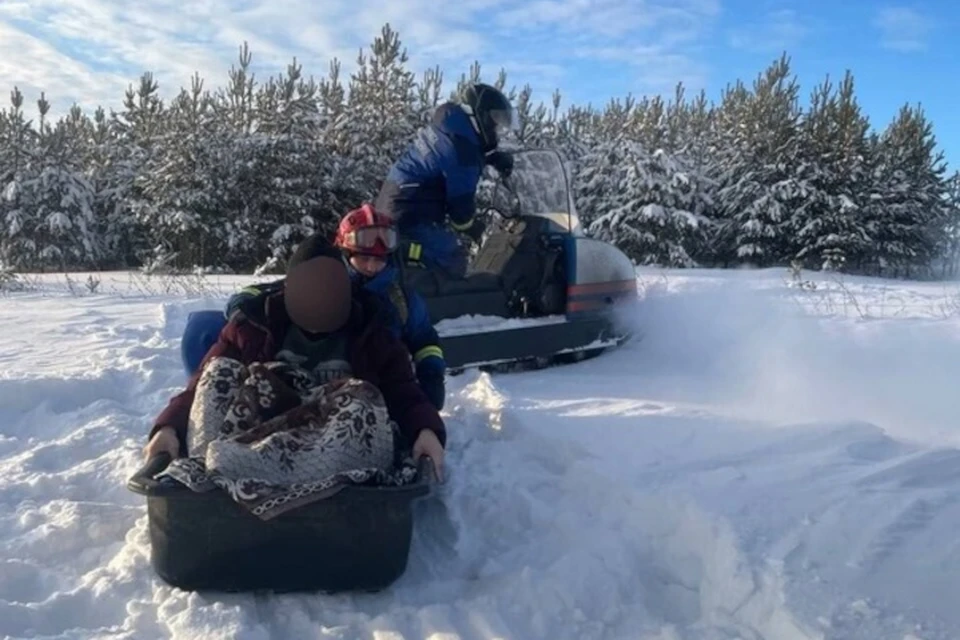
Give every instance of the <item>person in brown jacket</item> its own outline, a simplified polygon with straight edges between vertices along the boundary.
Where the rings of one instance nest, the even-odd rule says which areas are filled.
[[[190,411],[201,374],[207,363],[217,357],[233,358],[245,364],[278,360],[286,360],[311,370],[321,381],[347,375],[372,383],[381,391],[390,415],[408,441],[415,459],[425,456],[432,460],[437,478],[441,481],[446,432],[442,419],[417,382],[407,348],[390,332],[374,296],[352,285],[339,251],[321,235],[314,235],[303,241],[289,261],[283,290],[262,294],[246,301],[228,323],[182,392],[173,397],[154,422],[144,453],[148,458],[164,451],[175,457],[186,455],[187,429]]]

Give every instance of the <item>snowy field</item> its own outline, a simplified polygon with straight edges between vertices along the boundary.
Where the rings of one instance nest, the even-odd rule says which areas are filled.
[[[520,639],[865,639],[928,640],[960,637],[960,424],[960,286],[804,275],[798,284],[783,271],[640,271],[637,280],[645,299],[635,321],[644,339],[580,364],[512,375],[465,374],[448,381],[449,479],[435,498],[419,504],[409,571],[388,591],[374,595],[310,596],[196,595],[166,587],[150,570],[144,502],[123,485],[138,465],[151,420],[183,382],[178,342],[188,311],[221,304],[247,277],[168,280],[106,274],[92,294],[82,276],[33,278],[30,291],[0,296],[0,638],[229,639],[243,640],[341,638],[460,640]]]

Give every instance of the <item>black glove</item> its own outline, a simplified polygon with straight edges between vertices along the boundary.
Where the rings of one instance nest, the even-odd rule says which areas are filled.
[[[502,151],[495,151],[490,153],[486,156],[488,165],[493,166],[504,179],[509,178],[512,172],[514,165],[514,160],[513,156]]]
[[[445,402],[445,380],[443,375],[432,372],[422,374],[418,379],[421,387],[425,394],[438,411],[442,410]]]
[[[464,233],[473,240],[475,244],[480,244],[483,235],[486,229],[486,224],[481,219],[477,218],[469,228]]]

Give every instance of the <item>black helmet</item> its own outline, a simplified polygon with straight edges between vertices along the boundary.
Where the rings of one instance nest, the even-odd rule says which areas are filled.
[[[500,134],[517,127],[516,113],[507,97],[499,90],[489,84],[475,83],[467,86],[461,94],[461,105],[470,117],[474,127],[480,138],[485,154],[497,148]]]

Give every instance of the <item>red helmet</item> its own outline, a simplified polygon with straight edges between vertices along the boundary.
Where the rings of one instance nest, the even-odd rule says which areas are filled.
[[[349,254],[359,254],[387,258],[398,246],[398,234],[392,217],[379,213],[369,204],[365,203],[360,207],[347,213],[340,222],[336,236],[335,244],[343,251]]]

